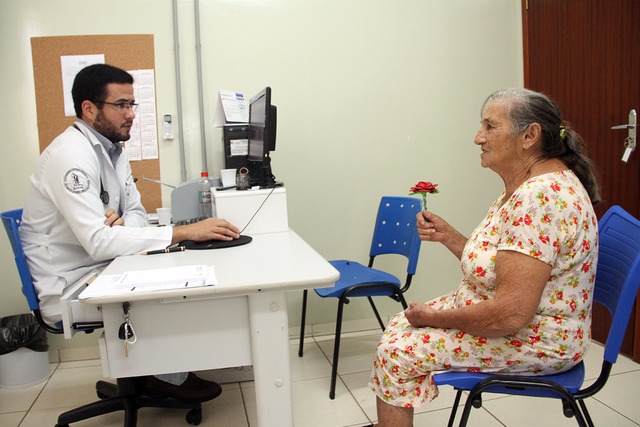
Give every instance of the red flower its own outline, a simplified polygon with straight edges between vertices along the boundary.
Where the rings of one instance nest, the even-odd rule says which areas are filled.
[[[415,186],[411,187],[409,195],[413,195],[418,194],[422,195],[423,201],[423,208],[426,212],[427,208],[427,194],[436,194],[440,191],[437,189],[438,185],[430,182],[420,181]]]
[[[420,181],[414,186],[410,189],[411,193],[415,194],[420,193],[420,194],[425,193],[432,193],[436,194],[439,192],[437,189],[438,184],[436,184],[429,182]]]

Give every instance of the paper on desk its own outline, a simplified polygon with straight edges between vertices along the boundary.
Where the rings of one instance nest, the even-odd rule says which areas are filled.
[[[185,266],[133,271],[112,275],[100,274],[77,298],[82,299],[128,294],[133,292],[181,289],[209,286],[213,286],[217,284],[214,267],[202,265]]]

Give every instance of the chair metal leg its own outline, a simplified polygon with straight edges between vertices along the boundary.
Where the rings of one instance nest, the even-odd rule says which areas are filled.
[[[408,308],[408,305],[406,301],[402,292],[397,293],[398,299],[399,299],[401,304],[405,310]]]
[[[137,419],[138,405],[134,402],[129,399],[124,399],[123,403],[124,409],[124,427],[137,427]]]
[[[525,381],[504,377],[492,377],[484,380],[478,383],[474,388],[470,390],[465,403],[461,419],[459,425],[461,427],[466,427],[471,409],[474,403],[485,390],[489,389],[493,386],[498,385],[506,387],[523,388],[528,388],[551,391],[555,393],[559,397],[565,400],[572,409],[576,420],[580,427],[588,427],[578,404],[572,395],[563,388],[555,384],[548,382]],[[475,406],[480,407],[481,405]]]
[[[344,295],[339,298],[336,323],[335,341],[334,346],[333,359],[331,379],[330,391],[329,396],[332,401],[335,397],[335,391],[337,379],[338,365],[340,345],[341,328],[343,313],[344,304],[346,299]]]
[[[300,332],[299,349],[298,354],[299,357],[303,357],[304,338],[305,326],[306,316],[307,302],[308,290],[305,289],[303,292],[302,309],[301,321]]]
[[[459,425],[459,427],[466,427],[470,413],[472,405],[472,399],[468,396],[464,406],[461,418]]]
[[[383,332],[385,329],[385,325],[384,325],[382,320],[372,298],[373,297],[367,297],[368,300],[372,308],[380,326]]]
[[[463,392],[461,389],[458,389],[455,397],[453,406],[451,411],[450,416],[447,427],[453,427],[455,418],[457,413],[457,409]]]
[[[589,427],[594,427],[594,424],[590,416],[590,414],[587,408],[586,404],[583,399],[579,399],[578,402],[584,416],[586,422]]]

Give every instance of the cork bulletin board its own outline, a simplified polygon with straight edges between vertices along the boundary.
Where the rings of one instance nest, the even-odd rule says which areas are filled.
[[[80,36],[33,37],[31,41],[34,74],[39,144],[41,153],[50,142],[75,121],[75,117],[65,117],[61,62],[60,56],[104,54],[105,63],[127,70],[155,69],[154,48],[154,35],[90,35]],[[144,207],[149,212],[155,212],[157,208],[162,206],[161,191],[159,184],[141,179],[143,176],[160,181],[160,158],[130,162],[134,178],[138,179],[136,184],[141,194]]]

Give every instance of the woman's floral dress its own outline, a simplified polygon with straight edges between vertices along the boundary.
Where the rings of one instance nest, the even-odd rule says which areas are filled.
[[[438,395],[438,391],[431,378],[432,373],[445,370],[546,374],[567,370],[581,360],[590,342],[592,296],[597,258],[597,219],[585,189],[571,170],[537,176],[522,184],[502,206],[502,195],[494,202],[485,218],[472,234],[463,251],[461,265],[464,277],[457,290],[428,302],[432,307],[439,310],[474,304],[493,298],[495,291],[495,257],[498,250],[510,250],[527,254],[552,266],[551,273],[535,315],[528,326],[509,336],[497,338],[488,338],[470,335],[461,330],[411,327],[403,313],[397,314],[388,325],[379,344],[369,384],[378,397],[395,406],[414,407],[425,405]],[[526,292],[526,283],[522,283],[522,292]]]

